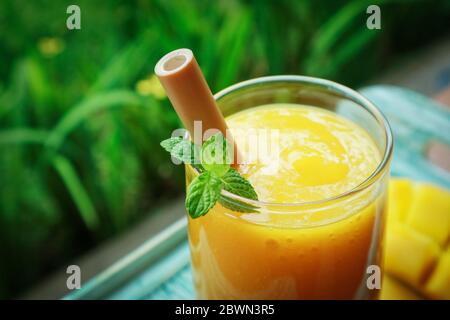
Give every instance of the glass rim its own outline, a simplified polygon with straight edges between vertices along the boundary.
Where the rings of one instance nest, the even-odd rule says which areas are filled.
[[[293,202],[268,202],[259,200],[255,200],[239,196],[222,189],[221,194],[233,200],[246,203],[256,207],[295,207],[320,205],[340,200],[359,193],[365,190],[378,181],[385,168],[389,164],[393,150],[393,137],[390,125],[382,112],[372,102],[356,91],[350,88],[330,80],[313,77],[294,75],[277,75],[275,76],[268,76],[255,78],[236,83],[220,91],[214,95],[214,99],[218,101],[225,96],[241,89],[255,85],[286,82],[309,84],[317,85],[352,101],[365,109],[374,117],[378,124],[382,127],[386,143],[381,161],[369,177],[351,189],[335,196],[313,201]],[[197,169],[193,168],[194,172],[198,173]]]

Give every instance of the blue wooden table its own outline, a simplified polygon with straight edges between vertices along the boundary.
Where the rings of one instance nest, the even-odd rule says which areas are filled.
[[[65,297],[67,299],[195,299],[190,266],[189,251],[187,240],[186,219],[183,218],[143,244],[135,250],[95,277],[83,284],[82,288]],[[450,189],[450,174],[444,170],[432,164],[425,156],[425,152],[430,142],[435,141],[446,144],[450,147],[450,111],[426,97],[412,91],[392,86],[370,86],[359,91],[380,108],[390,122],[394,135],[395,142],[392,166],[392,175],[409,177],[416,180],[432,182]]]

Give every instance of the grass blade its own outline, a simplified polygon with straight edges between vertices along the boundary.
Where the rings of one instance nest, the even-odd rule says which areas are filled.
[[[57,155],[53,159],[52,164],[56,171],[60,176],[79,211],[81,216],[87,227],[91,230],[95,230],[99,224],[99,219],[94,207],[90,199],[77,174],[71,163],[65,157]]]
[[[72,108],[69,112],[65,114],[56,126],[51,132],[46,143],[49,147],[57,148],[61,145],[68,134],[84,120],[93,114],[102,110],[108,109],[124,105],[143,105],[143,98],[128,90],[116,90],[103,93],[97,94],[86,99],[79,104]]]
[[[29,143],[36,144],[44,144],[48,137],[48,133],[46,130],[42,130],[27,128],[16,128],[0,131],[0,144],[25,144]]]

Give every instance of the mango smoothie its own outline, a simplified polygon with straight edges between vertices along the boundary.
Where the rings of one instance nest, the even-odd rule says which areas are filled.
[[[189,219],[189,236],[195,285],[199,299],[345,299],[375,297],[379,290],[368,290],[366,283],[368,265],[380,265],[380,248],[382,229],[383,194],[373,187],[355,194],[349,192],[369,178],[381,162],[381,152],[366,130],[347,119],[327,110],[310,106],[293,104],[269,104],[240,111],[227,117],[227,122],[243,158],[247,159],[254,153],[251,130],[263,129],[277,132],[275,141],[277,153],[270,161],[259,159],[240,165],[239,170],[253,185],[258,194],[260,203],[256,212],[249,213],[235,212],[218,204],[206,215],[197,219]],[[187,171],[187,183],[191,181],[196,173],[188,166]]]

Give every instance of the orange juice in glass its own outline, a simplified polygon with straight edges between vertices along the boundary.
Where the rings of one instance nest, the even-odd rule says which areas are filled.
[[[380,266],[386,186],[392,149],[392,136],[386,120],[376,107],[355,91],[327,80],[296,76],[276,76],[256,79],[237,84],[218,93],[215,98],[227,121],[243,160],[238,171],[252,183],[259,197],[259,201],[242,198],[225,192],[228,197],[255,208],[255,212],[248,213],[234,211],[217,203],[206,216],[195,219],[189,218],[189,237],[195,286],[199,299],[361,299],[376,298],[379,290],[366,284],[375,267]],[[261,147],[261,142],[267,152],[272,147],[271,157],[254,157],[256,144]],[[186,166],[187,184],[198,174],[192,167]],[[256,135],[258,142],[251,140]]]

